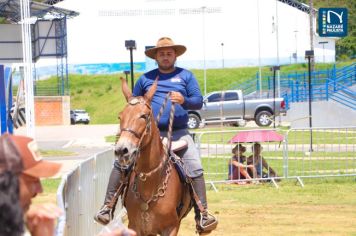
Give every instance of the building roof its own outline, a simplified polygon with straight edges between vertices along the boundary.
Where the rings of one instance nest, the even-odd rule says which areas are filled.
[[[36,17],[39,19],[45,19],[62,18],[66,16],[68,18],[77,16],[79,13],[74,11],[61,8],[52,5],[55,4],[63,0],[54,0],[32,1],[30,0],[30,7],[31,17]],[[21,19],[21,13],[20,0],[0,0],[0,17],[4,17],[7,23],[19,23]]]
[[[309,12],[310,6],[300,2],[297,0],[278,0],[281,2],[287,4],[300,10],[309,14]],[[315,13],[316,11],[316,9],[312,9],[314,10]]]

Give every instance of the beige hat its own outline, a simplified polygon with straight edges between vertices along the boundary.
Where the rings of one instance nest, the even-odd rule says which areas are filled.
[[[164,48],[172,48],[176,51],[176,55],[177,57],[185,53],[186,49],[186,47],[182,45],[175,45],[172,39],[168,37],[161,37],[157,42],[156,47],[151,48],[146,50],[145,52],[146,56],[147,56],[153,59],[156,59],[156,55],[157,49]]]
[[[23,169],[22,173],[35,177],[39,178],[44,177],[50,177],[55,175],[61,168],[61,164],[42,160],[42,158],[39,153],[38,149],[37,144],[34,139],[24,136],[11,135],[7,134],[12,141],[15,145],[22,159]]]

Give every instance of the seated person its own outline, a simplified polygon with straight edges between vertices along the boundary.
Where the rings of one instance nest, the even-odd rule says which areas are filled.
[[[269,166],[267,162],[263,157],[261,154],[262,148],[262,146],[258,143],[254,143],[252,147],[252,150],[253,154],[248,157],[247,162],[248,165],[252,165],[254,166],[257,173],[257,178],[261,178],[278,177],[277,173]],[[266,168],[267,172],[262,171]],[[250,170],[249,173],[251,174]]]
[[[232,153],[234,154],[229,162],[228,166],[229,172],[228,176],[229,180],[240,179],[252,179],[250,175],[247,171],[248,168],[253,173],[252,176],[256,177],[256,171],[253,165],[245,165],[244,163],[246,160],[246,156],[243,155],[247,148],[240,144],[238,144],[232,149]]]

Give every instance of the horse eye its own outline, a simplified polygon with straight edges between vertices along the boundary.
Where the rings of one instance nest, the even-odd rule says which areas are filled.
[[[146,120],[148,119],[148,115],[146,114],[144,114],[139,117]]]

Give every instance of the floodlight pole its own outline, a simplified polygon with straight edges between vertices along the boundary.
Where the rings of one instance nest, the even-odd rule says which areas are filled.
[[[206,61],[205,48],[206,44],[205,39],[205,18],[206,6],[202,6],[201,8],[202,14],[202,26],[203,48],[203,69],[204,87],[204,95],[208,94],[207,93],[207,83],[206,66]]]
[[[222,41],[221,45],[222,59],[222,68],[224,68],[224,44]]]
[[[305,58],[308,59],[308,79],[309,97],[309,119],[310,137],[310,152],[314,151],[313,150],[313,146],[312,129],[312,104],[311,106],[312,101],[311,76],[311,61],[313,60],[314,56],[314,51],[312,50],[309,50],[305,51]]]
[[[273,127],[276,128],[275,123],[276,106],[275,102],[277,101],[275,101],[276,95],[276,71],[279,71],[280,70],[280,66],[274,66],[269,69],[272,71],[273,71]]]
[[[128,82],[128,74],[130,74],[130,71],[126,70],[124,71],[126,82]]]
[[[133,92],[134,84],[134,75],[133,66],[134,68],[133,63],[133,50],[136,49],[136,44],[135,40],[126,40],[125,42],[125,46],[130,52],[130,63],[131,79],[131,89]]]

